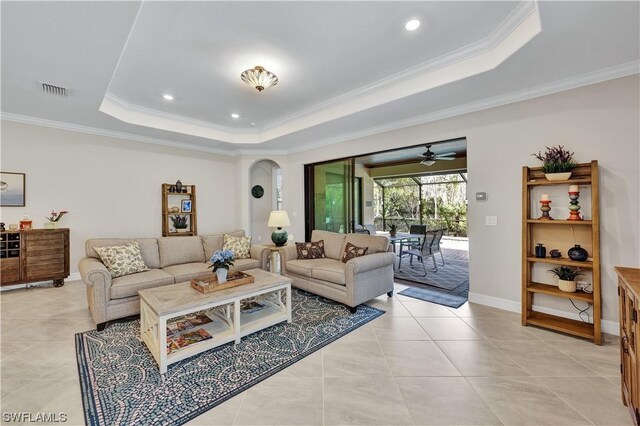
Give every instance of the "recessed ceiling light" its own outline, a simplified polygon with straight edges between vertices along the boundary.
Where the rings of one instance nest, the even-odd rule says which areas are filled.
[[[174,97],[172,95],[168,94],[164,94],[163,97],[165,100],[169,100],[169,101],[174,99]]]
[[[250,125],[250,126],[254,126],[257,124],[255,122],[251,122]]]
[[[240,117],[240,115],[236,113],[232,113],[231,116],[232,118],[236,119]]]
[[[405,27],[405,29],[409,31],[413,31],[417,29],[420,25],[421,24],[419,20],[415,19],[413,19],[406,22]]]

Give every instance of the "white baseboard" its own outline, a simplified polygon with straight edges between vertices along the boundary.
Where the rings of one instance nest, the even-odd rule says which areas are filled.
[[[5,291],[24,288],[27,286],[31,287],[32,286],[37,286],[43,284],[48,284],[52,282],[52,280],[48,280],[50,281],[45,281],[33,282],[26,284],[19,284],[7,286],[0,287],[0,292]],[[69,275],[65,280],[70,281],[81,280],[80,272],[74,272]]]
[[[521,304],[518,302],[502,298],[477,293],[469,292],[469,301],[475,303],[517,313],[521,313]],[[540,306],[534,304],[534,309],[540,312],[563,317],[571,319],[580,320],[578,314]],[[603,332],[614,335],[619,336],[619,323],[614,321],[602,320],[601,323],[601,327]]]

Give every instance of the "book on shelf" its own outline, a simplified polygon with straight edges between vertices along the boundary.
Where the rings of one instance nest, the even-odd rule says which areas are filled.
[[[266,305],[262,303],[255,301],[243,301],[242,300],[240,309],[242,313],[247,314],[255,313],[256,312],[260,311],[266,307]]]
[[[203,313],[195,313],[193,314],[189,314],[178,318],[168,323],[167,324],[167,336],[175,335],[180,333],[208,323],[212,322],[212,319],[207,315]]]
[[[173,353],[190,345],[196,343],[213,338],[206,330],[200,328],[195,330],[173,335],[167,338],[167,354]]]

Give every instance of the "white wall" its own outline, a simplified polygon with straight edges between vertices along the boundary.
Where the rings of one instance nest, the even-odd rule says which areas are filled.
[[[613,267],[617,265],[640,266],[639,234],[640,230],[640,194],[639,76],[628,77],[487,110],[342,143],[296,154],[277,160],[284,170],[284,197],[287,209],[293,212],[290,233],[296,234],[299,241],[304,235],[304,209],[303,164],[465,136],[468,144],[470,267],[470,288],[473,293],[518,303],[520,299],[521,241],[521,169],[523,165],[538,165],[530,154],[550,145],[561,144],[576,152],[577,159],[583,163],[596,158],[600,163],[601,197],[601,240],[603,299],[603,318],[617,322],[616,283]],[[543,304],[570,313],[576,313],[567,300],[554,300]],[[486,215],[498,215],[498,227],[485,227]],[[480,191],[488,192],[488,202],[476,202],[473,194]],[[252,161],[248,156],[240,161],[241,167]]]
[[[264,190],[264,196],[258,199],[250,196],[249,210],[251,221],[251,226],[247,230],[252,237],[252,241],[256,243],[272,244],[271,237],[272,229],[267,226],[269,215],[274,208],[276,195],[273,190],[274,184],[273,168],[278,166],[271,160],[262,160],[257,162],[251,167],[250,174],[250,189],[257,185],[261,185]]]
[[[197,190],[198,234],[236,229],[237,225],[235,210],[237,190],[231,182],[236,172],[235,158],[177,149],[6,121],[2,121],[1,170],[26,173],[26,204],[25,208],[3,207],[1,211],[2,222],[17,223],[26,212],[31,216],[35,227],[42,228],[46,216],[52,210],[68,210],[70,214],[61,219],[61,226],[70,228],[70,240],[71,272],[77,271],[78,260],[84,255],[84,243],[88,238],[105,237],[161,237],[161,184],[174,182],[179,179],[185,184],[196,184]]]

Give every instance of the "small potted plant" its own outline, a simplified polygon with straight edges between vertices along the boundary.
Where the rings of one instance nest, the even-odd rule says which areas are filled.
[[[395,237],[397,233],[397,225],[395,224],[391,224],[389,227],[389,234],[391,237]]]
[[[173,224],[174,229],[175,227],[176,232],[183,233],[188,231],[188,227],[187,215],[177,215],[173,216],[170,216]]]
[[[44,225],[45,229],[56,229],[60,220],[65,214],[70,213],[67,211],[60,211],[59,213],[52,210],[50,216],[46,217],[47,221]]]
[[[548,271],[557,276],[558,280],[558,286],[561,291],[570,292],[576,292],[577,285],[576,284],[576,279],[583,275],[579,268],[575,268],[568,266],[562,266],[555,267]]]
[[[572,170],[578,165],[573,159],[574,153],[567,150],[559,144],[557,147],[546,147],[546,150],[544,154],[539,152],[531,155],[543,162],[542,169],[545,174],[545,177],[550,181],[560,181],[570,179]]]
[[[210,260],[212,264],[213,272],[216,273],[218,283],[223,283],[227,281],[227,277],[229,268],[234,265],[234,252],[231,250],[216,250],[213,254]]]

